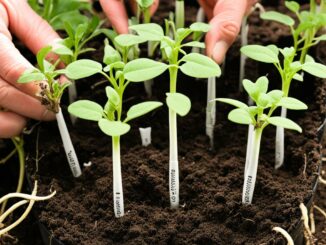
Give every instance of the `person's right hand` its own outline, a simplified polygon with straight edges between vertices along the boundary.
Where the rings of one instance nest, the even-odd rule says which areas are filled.
[[[0,0],[0,138],[9,138],[20,134],[26,123],[26,118],[32,118],[38,120],[49,120],[54,119],[54,114],[50,112],[35,98],[35,94],[39,91],[39,87],[33,83],[27,84],[18,84],[17,81],[21,74],[27,69],[33,67],[21,54],[14,46],[10,32],[14,34],[35,54],[43,47],[49,45],[59,37],[55,31],[49,26],[47,22],[40,17],[31,9],[26,0]]]
[[[116,31],[120,34],[127,34],[128,32],[128,18],[126,10],[124,4],[122,0],[100,0],[101,5],[105,13],[112,24],[112,25]],[[159,4],[159,0],[154,0],[154,2],[150,10],[151,14],[153,14],[157,9]],[[131,1],[132,8],[135,13],[137,8],[136,9],[135,1]]]

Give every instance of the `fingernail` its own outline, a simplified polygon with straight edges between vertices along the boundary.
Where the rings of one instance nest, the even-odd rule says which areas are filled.
[[[212,57],[218,64],[220,64],[224,61],[225,55],[228,49],[229,45],[224,41],[220,41],[215,44]]]

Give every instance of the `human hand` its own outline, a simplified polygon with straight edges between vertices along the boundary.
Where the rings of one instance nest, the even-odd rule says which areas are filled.
[[[198,0],[200,4],[204,10],[207,16],[210,21],[211,26],[211,30],[207,33],[206,38],[206,47],[207,55],[212,58],[218,63],[222,63],[224,60],[225,54],[236,38],[239,32],[241,27],[241,23],[245,14],[249,13],[251,6],[258,0]]]
[[[56,32],[40,17],[29,7],[26,0],[1,0],[0,3],[0,91],[0,108],[5,109],[0,111],[0,138],[9,138],[18,135],[26,125],[26,118],[32,118],[38,120],[49,120],[54,119],[54,115],[45,108],[41,104],[34,96],[40,90],[37,84],[18,84],[17,81],[21,74],[27,69],[33,67],[20,53],[15,47],[12,41],[11,31],[17,37],[35,54],[43,47],[50,44],[59,38]]]
[[[128,18],[126,10],[124,4],[122,0],[100,0],[101,5],[105,13],[112,24],[112,25],[116,31],[120,34],[127,34],[128,32]],[[159,0],[154,0],[154,2],[150,10],[151,14],[155,13],[157,9],[159,4]],[[137,9],[136,1],[131,1],[131,7],[135,14]]]

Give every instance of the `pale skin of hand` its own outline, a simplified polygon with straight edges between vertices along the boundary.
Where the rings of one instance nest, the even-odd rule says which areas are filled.
[[[212,27],[206,36],[206,49],[207,55],[213,58],[218,63],[222,63],[228,49],[232,44],[240,31],[241,23],[245,14],[248,13],[251,7],[257,0],[198,0],[199,3],[204,10],[209,21]],[[125,7],[122,0],[100,0],[103,9],[111,23],[118,33],[128,33],[128,22]],[[155,0],[150,12],[153,13],[156,11],[159,4],[159,0]]]
[[[21,74],[27,69],[33,67],[21,54],[16,48],[12,42],[11,32],[18,38],[35,54],[43,47],[49,45],[59,39],[58,34],[40,17],[29,7],[26,0],[0,0],[0,92],[0,120],[0,138],[8,138],[19,135],[26,123],[26,118],[32,118],[38,120],[51,120],[55,118],[54,114],[50,112],[35,98],[35,94],[39,91],[39,87],[33,83],[25,84],[18,84],[17,81]]]

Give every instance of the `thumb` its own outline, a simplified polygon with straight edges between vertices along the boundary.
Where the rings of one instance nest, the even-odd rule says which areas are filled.
[[[239,33],[242,20],[246,12],[248,6],[247,6],[250,1],[240,0],[219,0],[214,9],[214,16],[210,22],[211,30],[207,33],[206,38],[206,45],[207,55],[212,58],[218,63],[222,63],[224,59],[226,53],[228,49],[234,41]]]
[[[101,5],[105,13],[112,24],[112,25],[119,34],[127,34],[128,32],[128,17],[122,0],[100,0]]]

